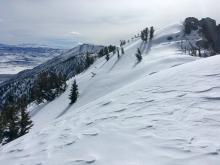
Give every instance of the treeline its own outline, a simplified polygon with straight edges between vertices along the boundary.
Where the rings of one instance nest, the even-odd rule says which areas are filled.
[[[110,45],[105,47],[99,51],[98,56],[101,57],[106,56],[108,54],[116,51],[116,46]]]
[[[186,41],[187,43],[186,39],[184,42],[183,39],[180,43],[180,48],[183,53],[191,55],[191,56],[204,57],[214,56],[216,53],[211,47],[207,49],[202,48],[201,46],[191,44],[188,40],[189,44],[187,46]]]
[[[118,47],[112,45],[108,45],[110,46],[107,46],[100,50],[98,54],[98,57],[103,57],[104,55],[107,62],[110,58],[110,53],[116,54],[117,51],[118,53]]]
[[[140,38],[141,36],[142,42],[143,40],[146,44],[149,40],[150,41],[154,38],[154,34],[155,30],[153,26],[151,26],[150,29],[150,31],[148,27],[141,31]],[[138,48],[136,53],[135,55],[137,59],[138,63],[142,61],[142,53],[140,49],[141,48]]]
[[[60,73],[58,75],[52,72],[43,72],[41,73],[40,73],[34,83],[33,87],[30,92],[31,99],[30,102],[34,101],[38,101],[36,102],[39,103],[46,101],[51,101],[53,100],[63,92],[65,91],[66,87],[66,77]]]

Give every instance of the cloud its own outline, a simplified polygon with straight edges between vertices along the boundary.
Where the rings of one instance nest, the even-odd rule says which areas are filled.
[[[75,31],[71,31],[70,34],[76,36],[81,35],[81,33]]]
[[[88,42],[102,44],[117,43],[121,39],[125,39],[129,36],[133,35],[140,31],[144,27],[153,25],[157,28],[175,22],[180,22],[186,17],[190,16],[203,17],[212,17],[220,22],[219,12],[220,8],[218,0],[168,0],[164,1],[158,0],[106,0],[39,0],[21,0],[17,1],[1,0],[0,11],[0,21],[1,25],[0,32],[0,42],[14,43],[15,42],[44,42],[50,39],[65,39],[71,43],[77,39],[80,42]],[[9,37],[12,33],[14,37]]]

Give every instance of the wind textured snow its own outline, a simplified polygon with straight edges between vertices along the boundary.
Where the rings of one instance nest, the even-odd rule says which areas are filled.
[[[30,133],[0,148],[0,164],[15,165],[84,165],[88,164],[101,165],[140,165],[144,164],[157,165],[219,165],[220,159],[220,126],[219,97],[220,87],[219,83],[220,77],[220,55],[202,59],[184,54],[178,49],[182,27],[178,24],[166,28],[170,30],[161,30],[155,35],[155,39],[149,44],[144,44],[138,39],[125,46],[125,54],[118,59],[116,55],[112,55],[107,63],[104,57],[98,60],[86,71],[76,77],[79,88],[80,96],[76,104],[69,106],[68,96],[74,79],[68,80],[69,87],[59,98],[47,104],[30,108],[35,125]],[[139,47],[143,53],[143,61],[137,64],[135,54]],[[172,42],[167,40],[169,35],[177,37]]]

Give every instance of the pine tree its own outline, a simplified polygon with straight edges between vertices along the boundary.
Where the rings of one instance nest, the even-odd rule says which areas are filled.
[[[119,59],[120,57],[120,55],[119,48],[117,48],[117,55]]]
[[[51,101],[55,99],[59,94],[65,91],[66,85],[66,77],[59,73],[57,76],[57,73],[49,71],[44,72],[40,73],[34,82],[33,87],[30,92],[31,94],[31,99],[32,101],[36,101],[39,103],[43,102],[44,100]]]
[[[155,32],[153,25],[150,29],[150,40],[152,40],[154,36],[154,30]]]
[[[104,49],[101,49],[98,54],[99,57],[103,57],[104,55]]]
[[[86,56],[86,68],[87,68],[93,64],[94,62],[94,58],[90,56],[90,55],[87,51]]]
[[[120,47],[124,46],[126,43],[126,41],[124,40],[120,40]]]
[[[146,42],[148,41],[149,30],[150,29],[146,28],[141,32],[141,39]]]
[[[113,51],[114,56],[116,53],[116,46],[114,50]]]
[[[149,29],[147,27],[145,30],[145,40],[147,43],[149,34]]]
[[[107,53],[105,59],[106,57],[106,61],[108,61],[110,59],[109,54],[110,53]]]
[[[108,54],[109,52],[108,47],[105,47],[104,50],[104,55]]]
[[[200,46],[198,49],[199,55],[199,57],[202,57],[201,50]]]
[[[78,86],[76,82],[76,80],[74,80],[74,83],[72,85],[71,92],[69,98],[71,102],[70,103],[70,104],[74,104],[77,100],[79,94],[78,90]]]
[[[18,108],[20,112],[20,116],[19,123],[20,129],[19,136],[22,136],[28,133],[30,129],[33,125],[29,115],[26,109],[27,109],[27,102],[25,98],[26,97],[22,97],[19,101],[18,104]]]
[[[4,124],[3,121],[4,123],[3,117],[1,112],[0,115],[0,144],[1,144],[4,138]]]
[[[142,54],[139,48],[138,47],[137,53],[135,55],[139,63],[142,59]]]
[[[27,112],[26,109],[28,102],[26,101],[26,97],[22,97],[21,99],[15,100],[13,98],[11,94],[10,94],[7,102],[5,103],[4,108],[0,114],[0,143],[5,144],[14,140],[19,137],[24,135],[24,134],[28,133],[29,130],[33,125]]]
[[[3,112],[4,113],[3,117],[4,115],[4,125],[5,127],[3,131],[3,143],[5,144],[14,140],[19,137],[19,120],[17,111],[15,105],[11,104],[6,106]]]
[[[126,53],[124,51],[124,49],[125,48],[121,47],[121,54],[122,54]]]

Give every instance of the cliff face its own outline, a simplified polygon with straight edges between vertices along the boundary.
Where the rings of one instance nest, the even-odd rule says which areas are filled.
[[[220,52],[220,25],[217,25],[215,20],[208,17],[203,19],[199,20],[196,18],[192,17],[188,17],[187,19],[186,17],[184,24],[185,30],[185,34],[188,35],[193,31],[197,30],[201,33],[204,38],[204,39],[206,42],[207,43],[201,46],[204,47],[204,45],[209,46],[207,47],[212,47],[215,52],[218,53]]]

